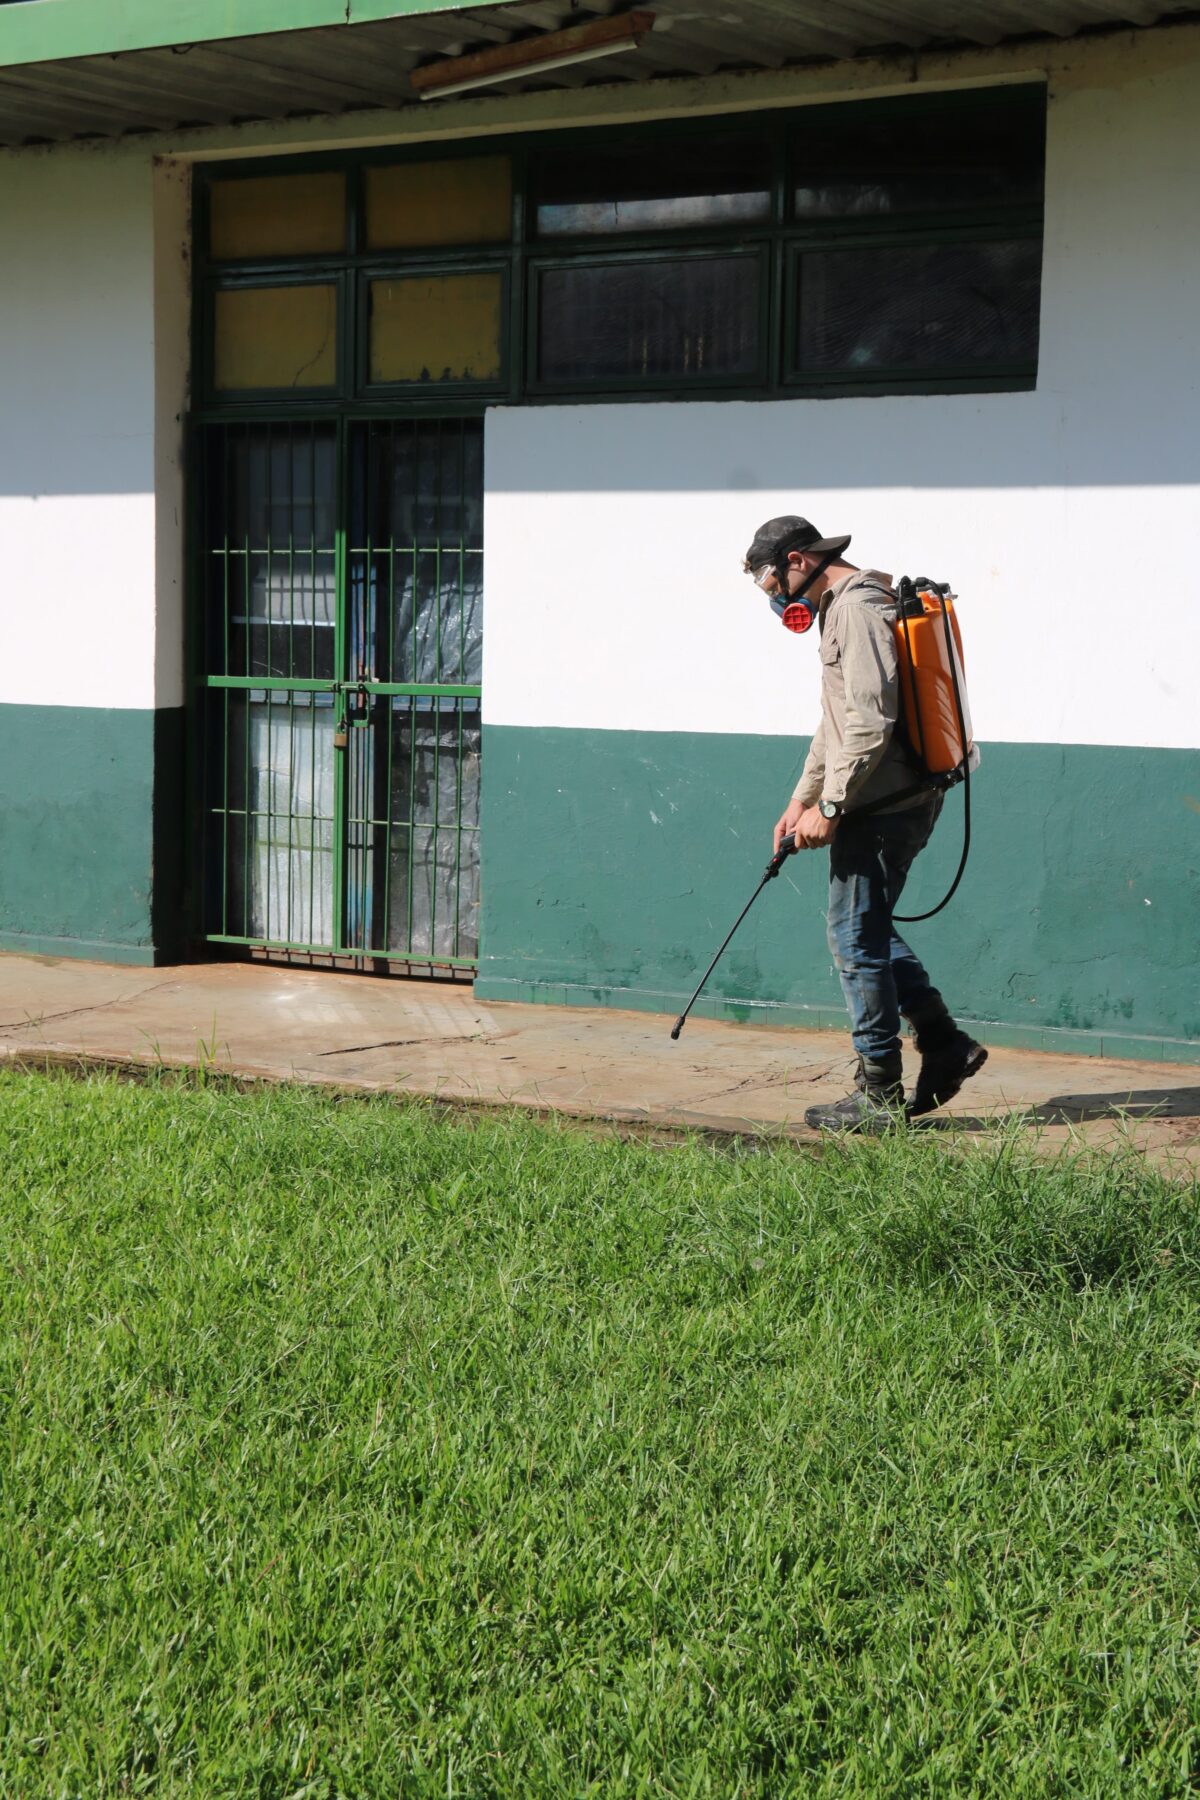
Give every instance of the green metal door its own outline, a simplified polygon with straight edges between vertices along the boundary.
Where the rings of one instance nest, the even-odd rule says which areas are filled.
[[[204,880],[205,933],[209,941],[274,953],[378,963],[472,967],[477,953],[482,591],[482,424],[475,418],[227,424],[208,428],[205,471]]]

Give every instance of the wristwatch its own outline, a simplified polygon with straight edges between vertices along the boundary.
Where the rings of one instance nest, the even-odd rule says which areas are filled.
[[[818,810],[825,819],[832,820],[839,818],[843,811],[842,805],[837,802],[821,799],[818,804]]]

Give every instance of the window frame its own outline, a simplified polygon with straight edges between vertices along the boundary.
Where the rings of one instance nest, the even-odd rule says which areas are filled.
[[[412,258],[437,260],[470,254],[483,257],[507,257],[515,239],[518,208],[518,161],[511,140],[472,140],[460,143],[396,146],[390,151],[361,152],[354,156],[346,191],[352,216],[348,224],[347,242],[357,256],[365,260]],[[367,199],[365,175],[369,168],[503,158],[507,155],[511,166],[509,238],[479,240],[457,245],[368,246],[367,239]],[[524,167],[522,163],[520,179],[524,182]]]
[[[734,236],[749,240],[771,235],[784,217],[779,186],[782,178],[786,184],[786,164],[781,161],[778,134],[765,132],[758,120],[741,115],[722,115],[714,130],[703,135],[721,140],[758,139],[762,150],[767,197],[767,210],[758,218],[705,223],[692,226],[631,226],[623,230],[540,233],[537,222],[538,196],[536,176],[529,170],[523,184],[529,254],[555,257],[563,248],[589,246],[598,250],[613,245],[635,244],[641,241],[668,247],[673,241],[685,247],[715,238],[724,241]],[[623,128],[614,126],[555,134],[556,140],[568,139],[568,149],[586,150],[617,137],[633,138],[638,147],[701,136],[706,120],[694,118]],[[536,140],[526,140],[526,148],[533,153],[542,146],[546,133]]]
[[[208,406],[226,410],[266,404],[328,408],[346,390],[348,346],[345,320],[348,279],[344,269],[319,264],[311,258],[302,268],[270,266],[257,273],[242,272],[205,283],[200,312],[203,351],[201,391]],[[216,385],[215,328],[216,298],[221,292],[248,291],[290,287],[333,287],[335,310],[335,384],[302,388],[274,387],[222,389]]]
[[[753,115],[728,115],[539,132],[214,163],[198,167],[194,210],[195,266],[193,321],[197,351],[197,417],[241,416],[257,405],[285,411],[334,407],[364,415],[387,410],[481,411],[488,405],[739,398],[753,400],[876,394],[1030,391],[1037,386],[1037,365],[994,364],[965,375],[949,370],[834,372],[816,377],[797,367],[799,261],[805,249],[878,248],[1031,237],[1044,244],[1044,196],[1038,204],[996,203],[948,210],[807,220],[793,215],[797,159],[803,136],[829,108],[808,105]],[[673,261],[716,254],[755,255],[761,262],[758,365],[753,373],[714,377],[674,374],[643,381],[603,376],[564,383],[539,378],[536,349],[539,282],[546,269],[574,262],[599,266],[639,260]],[[530,159],[550,148],[611,142],[617,133],[651,153],[655,144],[708,132],[765,136],[772,200],[769,219],[704,226],[539,238],[533,228],[536,195]],[[491,382],[370,383],[367,332],[368,280],[499,270],[504,279],[500,378]],[[335,389],[218,392],[212,384],[212,294],[230,285],[277,285],[289,280],[333,280],[338,286],[338,385]],[[368,251],[365,242],[365,170],[382,163],[456,161],[501,154],[512,160],[512,226],[510,242]],[[208,255],[209,190],[214,181],[323,170],[346,171],[346,252],[216,261]],[[1026,80],[927,96],[951,122],[955,108],[997,103],[1015,91],[1042,120],[1042,165],[1047,84]],[[859,107],[900,105],[910,96],[834,102],[843,118]]]
[[[528,297],[525,314],[525,392],[533,398],[549,397],[647,395],[675,391],[702,394],[764,386],[767,378],[771,283],[770,245],[768,241],[730,242],[727,237],[718,244],[698,245],[692,237],[685,245],[665,246],[659,241],[652,247],[623,248],[619,254],[587,253],[574,247],[569,255],[530,255],[527,260]],[[666,374],[635,380],[625,376],[600,376],[563,380],[543,378],[539,369],[540,288],[542,275],[566,268],[623,268],[649,263],[711,262],[716,259],[756,263],[758,269],[756,366],[752,372],[711,375]]]
[[[359,268],[354,273],[355,339],[354,350],[353,391],[355,398],[398,400],[452,398],[506,398],[511,386],[511,334],[509,330],[511,271],[510,260],[503,254],[486,262],[475,257],[457,261],[451,266],[439,258],[421,264],[405,261]],[[489,379],[453,379],[433,381],[372,381],[370,375],[370,288],[373,281],[429,278],[436,279],[472,274],[499,275],[501,283],[499,346],[500,368],[497,376]]]
[[[828,392],[855,393],[872,392],[903,393],[937,391],[1011,391],[1035,386],[1039,353],[1034,354],[1032,370],[1025,362],[996,360],[978,374],[950,365],[916,368],[873,369],[862,374],[842,369],[818,372],[803,368],[798,359],[803,257],[812,252],[854,250],[882,250],[1035,240],[1041,248],[1041,237],[998,221],[992,225],[948,226],[937,234],[927,231],[917,235],[905,232],[872,233],[850,232],[791,235],[785,247],[783,361],[780,380],[790,394],[816,397]]]
[[[836,101],[827,106],[798,109],[806,116],[797,118],[787,140],[784,204],[784,219],[792,230],[836,231],[864,229],[926,234],[1001,217],[1012,218],[1022,214],[1035,215],[1039,226],[1044,209],[1045,130],[1048,87],[1044,81],[1026,80],[919,95],[897,93],[871,99]],[[1043,199],[1033,202],[983,200],[952,207],[917,208],[877,214],[829,215],[806,218],[795,210],[795,194],[799,171],[799,152],[810,120],[841,116],[848,120],[854,110],[867,107],[899,118],[907,108],[923,104],[940,107],[950,122],[955,112],[998,106],[1015,94],[1015,106],[1038,99],[1042,134]]]

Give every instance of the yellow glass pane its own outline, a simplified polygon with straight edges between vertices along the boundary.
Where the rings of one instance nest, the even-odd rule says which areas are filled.
[[[215,387],[221,391],[264,389],[309,389],[335,386],[337,374],[336,290],[332,284],[223,290],[215,295],[214,340]]]
[[[454,380],[494,381],[501,371],[502,277],[498,272],[440,276],[417,276],[371,282],[370,373],[371,382],[432,382]]]
[[[511,169],[508,157],[495,156],[367,168],[366,173],[366,227],[368,248],[378,249],[507,242],[511,234]]]
[[[217,259],[342,251],[345,247],[345,176],[340,172],[217,180],[210,188],[210,254]]]

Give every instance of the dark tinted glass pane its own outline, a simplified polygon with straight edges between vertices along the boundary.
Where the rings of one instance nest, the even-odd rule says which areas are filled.
[[[669,230],[766,220],[771,212],[766,141],[718,139],[692,139],[538,153],[533,166],[536,230],[543,237],[650,230]]]
[[[474,957],[478,946],[479,867],[478,844],[481,727],[478,701],[394,697],[390,703],[391,740],[388,755],[391,778],[387,834],[379,836],[389,860],[385,875],[386,904],[377,907],[377,932],[386,932],[386,948],[436,957]]]
[[[231,426],[211,433],[206,510],[207,669],[209,673],[331,680],[334,672],[336,439],[331,425],[274,425]]]
[[[584,382],[601,379],[644,381],[667,377],[711,377],[754,373],[758,365],[759,264],[756,258],[722,258],[624,263],[602,267],[570,266],[545,271],[541,274],[538,365],[541,379],[554,382]]]
[[[1040,204],[1043,190],[1045,107],[1043,90],[1019,89],[1010,94],[981,96],[975,104],[953,95],[949,104],[928,96],[843,107],[819,107],[798,127],[794,143],[794,204],[798,218],[877,216],[1012,204]]]
[[[351,658],[378,680],[426,683],[476,683],[481,676],[483,563],[482,542],[482,426],[475,420],[415,420],[371,423],[354,439],[355,478],[361,485],[350,556],[349,618]]]
[[[479,703],[440,696],[391,696],[371,701],[371,729],[352,732],[346,756],[346,895],[344,944],[357,950],[400,953],[421,960],[474,956],[477,949],[480,728]]]
[[[1037,361],[1041,247],[1038,241],[1020,241],[807,252],[800,260],[797,361],[801,373],[843,372],[865,376],[878,372],[931,369],[950,374],[1000,365],[1033,371]]]

